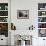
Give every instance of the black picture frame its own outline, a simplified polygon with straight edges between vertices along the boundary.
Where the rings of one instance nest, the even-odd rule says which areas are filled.
[[[17,19],[29,19],[29,10],[17,10]]]

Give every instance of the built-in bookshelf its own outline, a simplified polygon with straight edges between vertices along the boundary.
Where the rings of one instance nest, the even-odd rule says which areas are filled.
[[[38,26],[39,36],[42,37],[46,37],[46,3],[38,3]],[[43,34],[43,32],[44,32],[44,33]]]
[[[6,35],[4,36],[8,37],[8,3],[0,3],[0,35]]]

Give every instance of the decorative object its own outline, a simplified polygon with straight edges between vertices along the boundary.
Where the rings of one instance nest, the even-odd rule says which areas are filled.
[[[5,37],[8,37],[8,23],[0,23],[0,35],[5,35]]]
[[[16,44],[14,45],[19,46],[28,46],[32,45],[32,36],[30,35],[22,35],[16,34],[15,37],[16,40],[15,41]]]
[[[46,16],[46,11],[38,11],[38,16]]]
[[[38,23],[38,28],[46,28],[46,23]]]
[[[29,10],[17,10],[17,19],[29,19]]]
[[[38,10],[45,10],[46,8],[46,3],[38,3]]]
[[[42,15],[45,15],[45,12],[42,12]]]
[[[0,10],[8,10],[8,3],[0,3]]]
[[[38,22],[46,22],[46,17],[38,17]]]
[[[16,26],[12,23],[11,24],[11,30],[16,30]]]
[[[46,37],[46,29],[39,29],[39,37]]]
[[[8,16],[8,11],[0,11],[0,16]]]
[[[29,45],[32,45],[32,36],[29,35],[19,35],[21,39],[24,41],[24,40],[26,45],[29,44]],[[26,42],[27,41],[27,42]],[[29,42],[29,43],[28,43]],[[27,43],[27,44],[26,44]]]
[[[0,9],[1,11],[1,7],[0,5]]]
[[[25,46],[25,41],[23,40],[21,40],[21,46]]]
[[[8,10],[8,6],[5,6],[5,10]]]
[[[34,30],[35,27],[32,25],[29,27],[29,30]]]
[[[8,22],[8,19],[7,21],[8,17],[0,17],[0,22]]]

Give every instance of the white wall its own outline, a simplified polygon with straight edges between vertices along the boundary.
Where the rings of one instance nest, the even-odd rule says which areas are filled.
[[[17,30],[27,30],[29,27],[30,26],[33,24],[33,26],[34,24],[36,28],[37,23],[36,25],[37,21],[37,2],[29,0],[18,0],[20,1],[16,0],[12,0],[11,3],[11,17],[12,15],[11,19],[12,21],[10,22],[13,22],[16,26]],[[17,19],[17,10],[29,10],[29,19]],[[33,3],[32,4],[32,2],[33,2]]]
[[[36,30],[38,26],[37,25],[38,21],[37,21],[38,9],[38,3],[41,3],[39,2],[44,3],[46,2],[46,0],[11,0],[11,22],[15,24],[17,30],[26,30],[30,27],[28,26],[34,25]],[[29,10],[29,19],[17,19],[17,10]]]
[[[14,23],[15,26],[16,26],[16,29],[18,29],[16,31],[18,30],[19,33],[19,30],[27,30],[29,26],[31,26],[33,24],[35,26],[35,32],[37,33],[35,34],[33,32],[34,36],[38,36],[38,30],[37,30],[37,27],[38,27],[38,18],[37,17],[38,17],[38,3],[46,3],[46,0],[11,0],[11,22]],[[25,9],[25,10],[29,10],[29,19],[17,19],[17,10],[24,10]],[[39,45],[39,44],[43,44],[43,40],[40,40],[44,38],[38,38],[38,37],[35,38],[35,37],[33,38],[33,46],[41,46],[41,45]],[[26,34],[26,31],[25,31]],[[38,44],[38,43],[40,43]],[[43,45],[42,46],[43,46]]]

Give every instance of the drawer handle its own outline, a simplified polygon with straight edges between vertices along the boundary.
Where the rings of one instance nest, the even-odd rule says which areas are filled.
[[[44,38],[43,40],[45,40]]]
[[[1,40],[3,40],[2,38]]]

